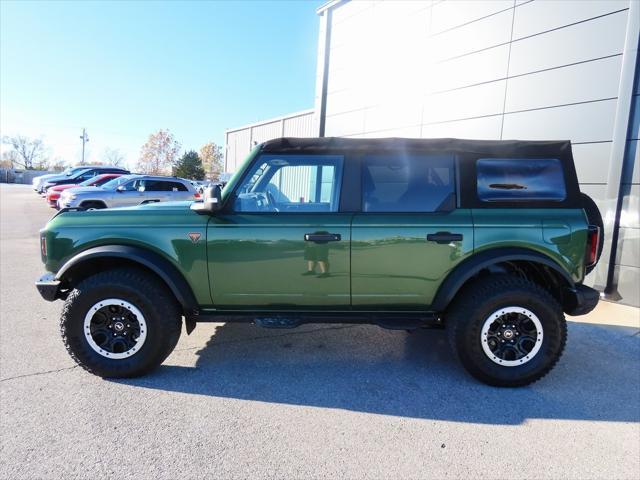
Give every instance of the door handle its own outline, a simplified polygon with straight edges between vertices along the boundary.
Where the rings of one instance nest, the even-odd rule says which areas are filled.
[[[445,244],[456,241],[463,241],[463,235],[461,234],[446,232],[438,232],[434,234],[427,234],[427,241],[431,241],[435,242],[439,244]]]
[[[316,233],[308,233],[304,235],[304,240],[307,241],[319,243],[325,243],[333,241],[341,241],[341,234],[334,234],[328,233],[330,234]]]

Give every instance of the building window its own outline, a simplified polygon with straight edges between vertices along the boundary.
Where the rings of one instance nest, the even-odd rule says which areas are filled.
[[[477,160],[477,189],[480,200],[487,202],[550,201],[562,202],[566,197],[566,188],[561,164],[558,159],[496,158],[482,158]]]
[[[419,212],[426,213],[449,210],[455,207],[455,188],[454,157],[450,155],[391,154],[370,156],[364,159],[362,174],[362,208],[364,212]]]

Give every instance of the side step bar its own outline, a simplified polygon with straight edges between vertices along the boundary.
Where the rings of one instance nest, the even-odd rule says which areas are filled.
[[[337,312],[256,312],[204,311],[197,315],[190,316],[189,320],[196,322],[223,322],[227,323],[240,322],[251,323],[264,328],[294,328],[304,324],[316,323],[333,324],[373,324],[387,329],[410,330],[420,328],[441,328],[443,324],[441,317],[434,312]]]

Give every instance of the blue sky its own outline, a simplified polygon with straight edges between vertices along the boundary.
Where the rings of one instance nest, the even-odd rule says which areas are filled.
[[[88,129],[90,159],[98,161],[105,147],[116,148],[125,153],[130,164],[136,163],[138,150],[149,134],[160,128],[169,128],[186,149],[197,149],[208,141],[223,143],[225,129],[290,112],[312,108],[315,85],[318,18],[315,11],[322,1],[239,1],[153,2],[149,1],[63,2],[30,2],[1,0],[0,5],[0,126],[3,135],[23,134],[42,137],[54,156],[61,156],[74,164],[79,158],[81,128]]]

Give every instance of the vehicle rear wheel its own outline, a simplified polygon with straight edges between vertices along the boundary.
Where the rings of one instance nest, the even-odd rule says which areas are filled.
[[[508,387],[524,386],[539,380],[551,370],[560,358],[566,342],[567,329],[561,307],[553,296],[543,288],[523,278],[506,275],[495,275],[477,280],[459,293],[445,318],[450,345],[467,371],[478,380],[493,386]]]
[[[134,268],[120,268],[95,274],[82,281],[70,292],[63,309],[60,325],[62,337],[68,352],[79,365],[88,371],[101,377],[122,378],[143,375],[160,365],[173,350],[181,334],[181,314],[179,306],[172,294],[160,281],[149,274]]]

